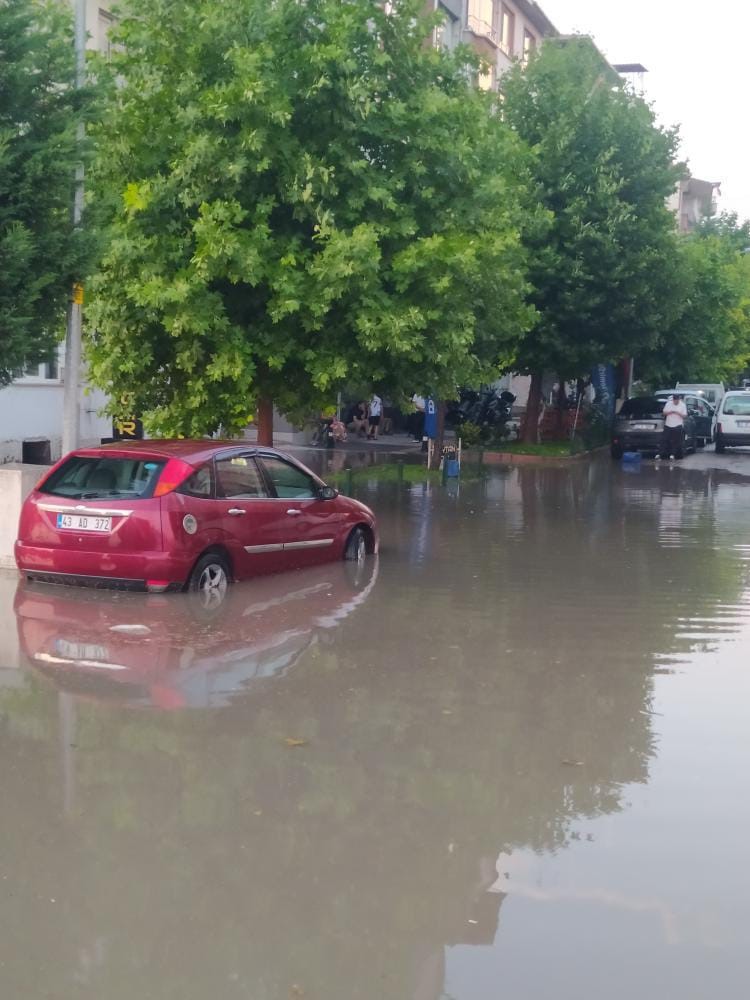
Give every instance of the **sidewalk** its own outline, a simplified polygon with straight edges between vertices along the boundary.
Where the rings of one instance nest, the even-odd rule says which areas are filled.
[[[304,445],[301,433],[274,431],[274,447],[282,449],[291,448],[295,450],[321,452],[328,450],[351,452],[378,452],[419,453],[421,449],[421,442],[416,441],[407,434],[401,433],[380,436],[375,440],[355,437],[349,434],[346,442],[337,442],[334,449],[326,449],[319,446]],[[246,430],[244,440],[255,443],[257,439],[257,432],[254,428]]]

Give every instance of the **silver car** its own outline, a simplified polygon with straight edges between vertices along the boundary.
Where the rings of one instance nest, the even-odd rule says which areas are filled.
[[[662,450],[664,434],[664,419],[663,412],[665,400],[652,396],[630,397],[626,400],[616,417],[611,443],[611,454],[614,459],[620,459],[625,452],[639,452],[650,455],[656,455]],[[697,446],[695,420],[689,413],[684,425],[685,430],[684,453],[694,452]]]

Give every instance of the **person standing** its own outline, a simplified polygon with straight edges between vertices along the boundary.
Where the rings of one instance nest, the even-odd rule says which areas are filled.
[[[409,424],[410,432],[414,439],[421,442],[424,435],[424,430],[426,401],[424,397],[418,394],[413,394],[411,401],[415,409],[414,413],[410,415]]]
[[[383,405],[381,397],[374,391],[369,403],[369,438],[372,440],[377,440],[382,415]]]
[[[675,393],[668,400],[663,410],[665,422],[664,435],[662,447],[662,458],[673,460],[677,458],[682,460],[684,449],[684,424],[688,416],[688,412],[682,396]]]

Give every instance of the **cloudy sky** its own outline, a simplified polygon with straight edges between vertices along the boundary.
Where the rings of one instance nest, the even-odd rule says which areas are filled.
[[[694,0],[631,0],[627,3],[616,3],[611,0],[539,0],[540,6],[562,33],[580,32],[589,34],[612,63],[640,62],[650,71],[645,78],[644,95],[653,102],[663,124],[681,124],[682,156],[688,160],[692,174],[700,179],[723,182],[720,208],[737,212],[743,218],[750,218],[750,155],[748,94],[750,90],[750,71],[747,67],[747,46],[750,33],[750,4],[708,4]]]

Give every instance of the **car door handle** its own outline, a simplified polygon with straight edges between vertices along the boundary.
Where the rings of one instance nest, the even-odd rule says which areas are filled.
[[[238,516],[243,515],[247,512],[243,509],[237,508],[230,508],[227,513],[232,516]]]
[[[302,511],[298,509],[288,509],[286,512],[287,514],[292,516],[296,516],[301,515]]]

